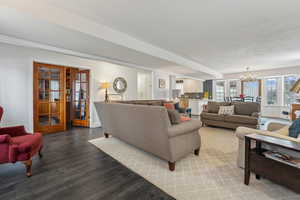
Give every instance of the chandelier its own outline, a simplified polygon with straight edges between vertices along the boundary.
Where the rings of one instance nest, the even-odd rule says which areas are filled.
[[[253,74],[248,70],[251,68],[247,67],[246,68],[246,72],[242,75],[240,77],[241,80],[244,81],[248,81],[248,82],[252,81],[256,81],[257,80]]]

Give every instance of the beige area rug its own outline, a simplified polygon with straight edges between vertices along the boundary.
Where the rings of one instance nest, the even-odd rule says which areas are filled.
[[[246,187],[243,183],[243,170],[236,166],[236,159],[238,142],[232,130],[221,129],[205,127],[200,129],[200,133],[202,140],[202,145],[199,157],[192,154],[181,160],[176,163],[176,169],[173,173],[169,171],[167,162],[112,137],[108,139],[102,138],[91,140],[90,142],[106,153],[108,154],[133,171],[140,175],[178,200],[195,200],[199,199],[204,200],[268,200],[272,199],[289,200],[299,200],[300,196],[289,190],[265,179],[258,180],[252,175],[250,181],[250,185]]]

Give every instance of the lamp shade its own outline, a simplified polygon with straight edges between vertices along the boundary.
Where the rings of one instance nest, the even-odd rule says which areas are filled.
[[[103,89],[108,89],[110,87],[110,83],[108,82],[103,82],[100,84],[100,88]]]
[[[293,86],[290,90],[291,92],[300,93],[300,78]]]

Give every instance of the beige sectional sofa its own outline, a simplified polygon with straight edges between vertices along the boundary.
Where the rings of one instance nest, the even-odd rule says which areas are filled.
[[[208,105],[207,105],[205,110],[201,113],[201,120],[203,124],[204,125],[208,125],[228,128],[235,129],[240,126],[242,126],[252,128],[257,128],[259,116],[260,108],[260,104],[253,102],[208,102]],[[220,105],[221,106],[231,106],[229,105],[234,105],[234,115],[219,115],[218,113]]]
[[[106,136],[110,135],[128,143],[145,151],[153,154],[169,162],[169,168],[172,172],[175,168],[175,162],[192,152],[198,155],[200,150],[201,140],[199,132],[201,122],[197,120],[193,120],[175,125],[171,125],[167,111],[165,107],[161,106],[137,105],[118,103],[111,103],[95,102],[96,109]]]

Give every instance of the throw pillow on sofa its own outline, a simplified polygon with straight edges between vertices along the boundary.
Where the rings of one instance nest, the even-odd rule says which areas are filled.
[[[220,105],[221,106],[230,106],[230,103],[228,102],[217,102],[209,101],[207,105],[207,109],[209,113],[218,113]]]
[[[220,106],[219,109],[218,114],[221,115],[233,115],[234,113],[234,106]]]
[[[295,120],[289,128],[289,134],[287,134],[291,137],[298,138],[298,137],[300,134],[300,118],[299,118]]]
[[[175,105],[172,103],[164,103],[164,107],[168,109],[175,110]]]
[[[176,124],[180,124],[181,122],[181,115],[178,113],[179,112],[173,109],[167,109],[168,114],[170,121],[172,125]]]

